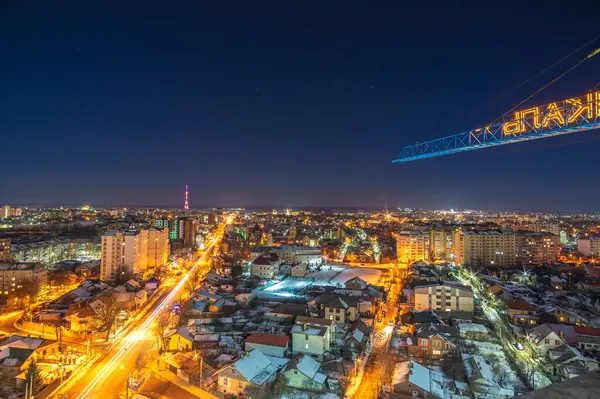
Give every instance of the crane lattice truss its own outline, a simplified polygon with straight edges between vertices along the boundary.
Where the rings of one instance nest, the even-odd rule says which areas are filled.
[[[405,147],[401,151],[393,163],[400,163],[489,147],[549,137],[600,128],[600,91],[594,91],[582,96],[548,104],[517,111],[509,117],[505,117],[497,122],[485,127]]]

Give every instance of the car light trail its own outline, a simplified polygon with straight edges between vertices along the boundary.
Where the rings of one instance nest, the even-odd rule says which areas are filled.
[[[172,301],[175,296],[183,287],[186,281],[194,270],[198,267],[205,257],[219,240],[220,238],[213,241],[213,242],[173,289],[169,294],[151,314],[137,330],[128,335],[132,337],[144,337],[148,331],[151,324],[161,311]],[[127,354],[130,348],[132,348],[140,341],[134,340],[125,340],[125,342],[111,360],[107,362],[86,387],[76,398],[81,399],[85,398],[107,377],[116,369],[118,364]]]

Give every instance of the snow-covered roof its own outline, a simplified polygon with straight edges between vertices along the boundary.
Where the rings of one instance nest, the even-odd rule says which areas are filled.
[[[256,349],[254,349],[234,363],[233,366],[247,381],[260,385],[264,383],[275,373],[288,362],[288,359],[278,358],[268,356]]]
[[[468,332],[484,333],[488,333],[487,329],[484,325],[475,323],[459,323],[458,326],[458,330],[463,333]]]
[[[298,370],[311,379],[316,375],[321,366],[322,365],[311,357],[306,355],[301,358],[301,360],[297,363],[296,367]]]

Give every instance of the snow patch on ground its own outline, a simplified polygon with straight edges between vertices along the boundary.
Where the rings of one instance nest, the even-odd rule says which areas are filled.
[[[358,277],[370,284],[377,285],[381,279],[382,271],[380,270],[355,267],[349,267],[343,271],[330,281],[333,283],[343,284],[347,281],[355,277]]]

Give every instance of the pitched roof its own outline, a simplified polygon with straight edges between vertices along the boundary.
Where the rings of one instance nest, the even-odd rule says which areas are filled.
[[[519,297],[514,300],[506,304],[507,308],[512,309],[526,311],[534,311],[537,309],[536,308],[524,299],[520,297]]]
[[[290,337],[276,334],[254,333],[245,339],[244,343],[251,343],[265,345],[281,347],[285,348],[290,342]]]
[[[265,355],[257,349],[254,349],[246,354],[234,363],[232,365],[248,382],[252,382],[256,384],[261,385],[267,381],[271,376],[277,372],[279,368],[285,365],[289,361],[286,359],[281,359]]]
[[[600,328],[579,326],[575,325],[573,328],[575,332],[578,336],[591,336],[600,337]]]
[[[319,372],[321,365],[318,361],[307,355],[302,355],[291,360],[287,365],[285,369],[286,370],[296,369],[310,379],[318,383],[324,383],[327,377],[323,374]]]
[[[296,304],[280,304],[267,313],[287,314],[297,316],[306,316],[308,307],[306,305]]]
[[[358,307],[359,298],[355,296],[323,294],[319,297],[319,302],[326,307],[336,308],[343,309],[347,309],[349,306],[354,308]]]
[[[431,323],[426,323],[419,325],[414,335],[419,338],[430,338],[436,335],[441,337],[446,340],[457,336],[458,332],[455,328],[444,324],[439,325]]]
[[[574,330],[573,326],[569,325],[546,323],[538,326],[531,330],[531,334],[537,338],[538,342],[545,338],[549,334],[553,332],[566,342],[568,344],[574,346],[578,346],[579,342],[577,335]]]

